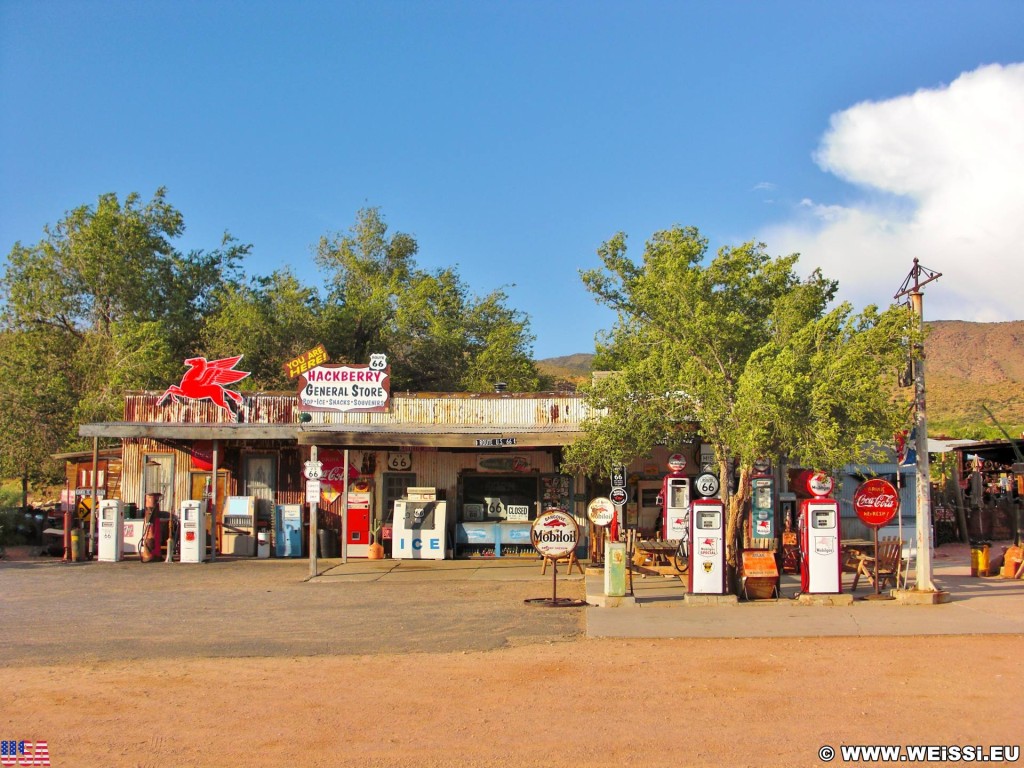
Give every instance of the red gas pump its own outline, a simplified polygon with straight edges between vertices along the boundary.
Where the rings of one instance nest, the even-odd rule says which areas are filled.
[[[800,508],[801,562],[801,592],[809,594],[841,594],[841,552],[838,502],[830,497],[834,484],[833,478],[823,472],[817,472],[810,475],[807,481],[807,489],[815,498],[802,500]]]

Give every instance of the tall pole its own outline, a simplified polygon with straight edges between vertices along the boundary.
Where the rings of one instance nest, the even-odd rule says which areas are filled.
[[[318,502],[313,500],[310,504],[309,539],[309,554],[310,578],[317,577],[317,532]],[[318,449],[316,445],[312,445],[310,453],[310,460],[314,463],[318,461]]]
[[[210,562],[215,562],[218,545],[218,501],[219,445],[219,440],[215,438],[212,442],[211,487],[208,514],[210,522],[210,536],[211,540],[210,557]]]
[[[912,311],[916,317],[920,341],[913,356],[915,398],[916,500],[916,533],[915,592],[939,592],[932,581],[930,465],[928,451],[924,363],[925,355],[923,340],[923,295],[921,287],[942,275],[920,265],[918,259],[914,258],[914,265],[895,297],[909,296]]]
[[[916,433],[915,447],[917,455],[916,478],[917,503],[916,518],[916,538],[915,591],[937,592],[932,579],[930,462],[928,451],[926,408],[924,350],[923,341],[914,362],[915,409],[916,415],[915,421]],[[923,333],[923,293],[918,289],[910,293],[912,307],[918,321],[918,331]]]

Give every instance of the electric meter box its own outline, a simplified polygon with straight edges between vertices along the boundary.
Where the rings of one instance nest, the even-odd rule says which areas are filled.
[[[691,503],[689,536],[690,548],[690,562],[688,572],[688,591],[693,594],[711,594],[722,595],[726,593],[725,524],[724,504],[720,499],[711,498],[695,500]]]
[[[395,501],[392,540],[392,558],[397,559],[445,559],[446,553],[447,510],[445,501],[427,501],[404,498]]]
[[[803,500],[801,504],[801,591],[810,594],[841,594],[841,553],[838,502],[827,498]]]
[[[205,502],[198,500],[187,500],[182,502],[179,511],[180,549],[180,562],[200,563],[206,559],[206,521]]]
[[[98,542],[97,559],[102,562],[117,562],[123,560],[124,548],[123,507],[120,499],[103,499],[99,501],[98,536]]]

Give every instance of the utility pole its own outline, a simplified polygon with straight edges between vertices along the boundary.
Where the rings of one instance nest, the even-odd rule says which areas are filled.
[[[915,592],[938,592],[932,580],[930,465],[928,451],[924,362],[925,354],[923,340],[916,346],[913,362],[915,396],[916,464],[916,533]],[[918,331],[923,333],[923,294],[920,288],[942,275],[920,265],[918,259],[914,258],[914,265],[894,299],[909,295],[911,308],[917,319]]]

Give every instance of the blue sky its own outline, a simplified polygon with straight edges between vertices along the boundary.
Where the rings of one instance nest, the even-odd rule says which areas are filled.
[[[348,229],[360,207],[379,206],[392,230],[412,233],[420,243],[419,265],[427,270],[456,263],[465,282],[478,294],[505,285],[513,305],[530,315],[537,358],[592,351],[594,334],[615,321],[583,288],[578,271],[597,266],[596,248],[618,231],[626,232],[635,257],[653,232],[677,224],[698,226],[714,247],[763,239],[772,253],[800,252],[802,272],[820,266],[856,305],[889,302],[917,258],[946,278],[926,289],[927,319],[1019,320],[1019,265],[1024,222],[1024,3],[1018,2],[359,2],[51,2],[0,0],[0,255],[16,242],[35,243],[66,211],[109,193],[139,192],[146,200],[162,185],[188,225],[179,249],[216,248],[224,230],[255,247],[245,270],[255,276],[289,264],[305,283],[320,281],[311,255],[319,237]]]

